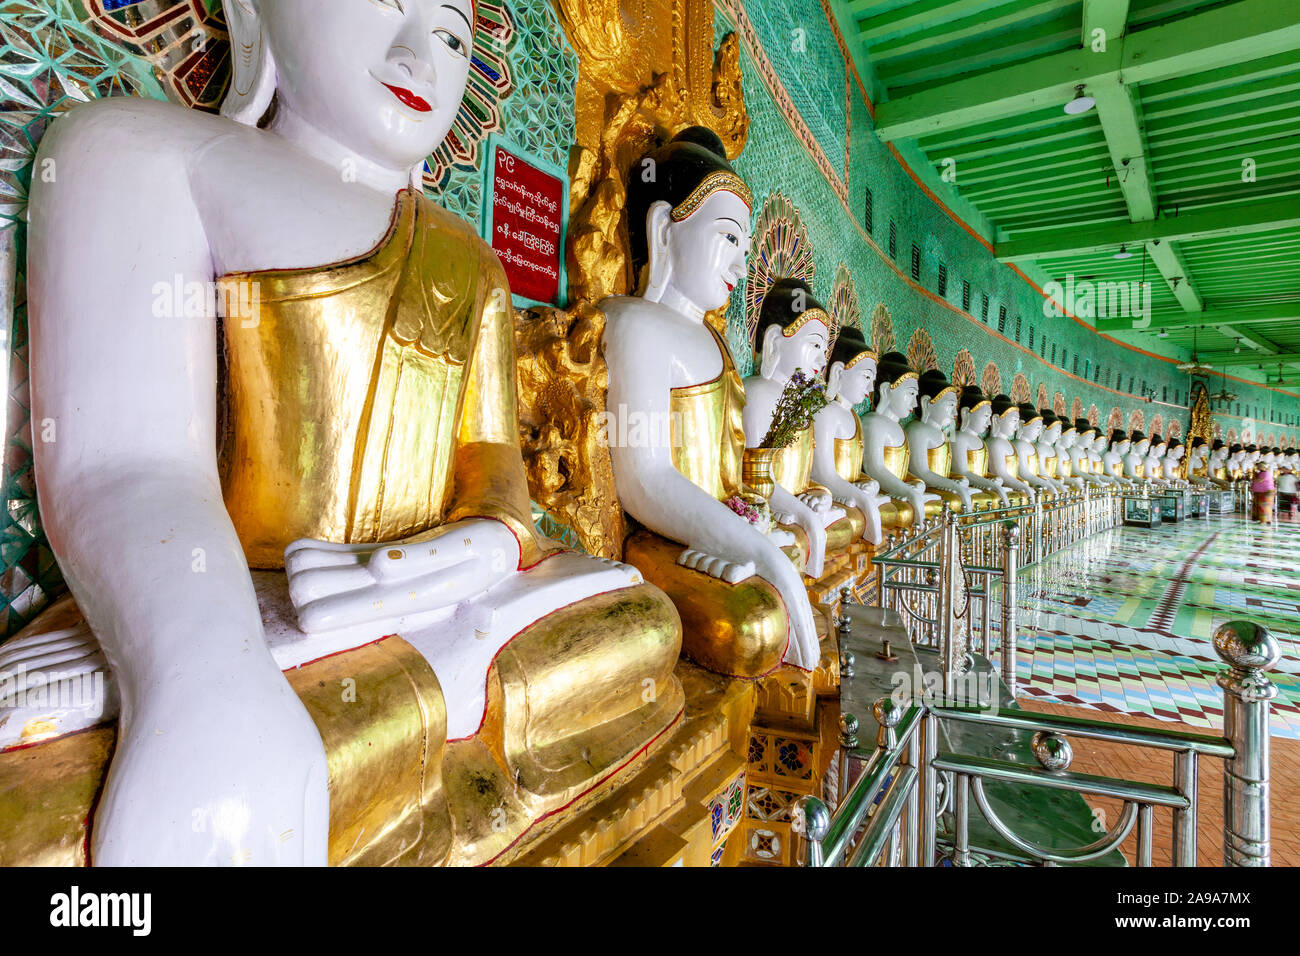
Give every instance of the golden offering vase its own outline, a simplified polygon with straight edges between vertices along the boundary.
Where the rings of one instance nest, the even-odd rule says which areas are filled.
[[[767,447],[744,449],[742,464],[742,480],[751,490],[767,499],[774,493],[776,486],[773,470],[774,459],[782,449]]]

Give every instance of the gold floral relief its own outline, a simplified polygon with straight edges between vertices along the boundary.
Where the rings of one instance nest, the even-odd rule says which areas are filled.
[[[609,452],[601,440],[607,374],[600,348],[605,316],[594,305],[609,295],[635,293],[625,212],[627,175],[633,164],[652,147],[690,125],[705,125],[719,135],[730,159],[739,155],[747,139],[749,123],[742,94],[738,37],[730,33],[714,51],[713,0],[556,0],[567,38],[579,57],[579,76],[575,94],[575,143],[570,156],[570,204],[566,246],[570,309],[523,309],[515,315],[520,430],[531,498],[559,521],[572,529],[587,552],[608,557],[621,557],[626,524],[615,495]],[[722,329],[726,322],[720,310],[710,323]]]

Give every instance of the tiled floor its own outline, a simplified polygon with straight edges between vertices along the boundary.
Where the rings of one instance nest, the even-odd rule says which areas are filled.
[[[1210,642],[1215,627],[1229,619],[1242,618],[1266,624],[1282,646],[1283,656],[1271,675],[1280,692],[1271,713],[1273,736],[1300,740],[1300,524],[1261,525],[1230,517],[1192,520],[1155,529],[1123,528],[1102,534],[1053,556],[1022,575],[1018,665],[1022,696],[1032,699],[1080,705],[1104,712],[1145,715],[1202,729],[1222,728],[1222,694],[1214,679],[1223,668]]]
[[[1243,618],[1266,624],[1282,646],[1283,657],[1270,674],[1280,691],[1271,714],[1272,865],[1300,866],[1300,524],[1258,525],[1236,518],[1213,518],[1154,529],[1125,528],[1099,535],[1044,562],[1023,575],[1019,665],[1021,700],[1026,709],[1078,715],[1080,706],[1102,712],[1093,716],[1151,726],[1178,722],[1191,729],[1222,729],[1222,693],[1213,680],[1224,667],[1210,644],[1214,628],[1228,619]],[[1072,770],[1166,784],[1172,783],[1171,757],[1151,751],[1075,738]],[[1200,826],[1198,833],[1198,863],[1210,866],[1222,865],[1222,768],[1219,760],[1203,760],[1199,776]],[[1156,811],[1153,863],[1171,866],[1169,813]],[[1089,799],[1091,804],[1109,814],[1119,812],[1119,802]],[[1133,862],[1136,837],[1130,836],[1122,847]]]

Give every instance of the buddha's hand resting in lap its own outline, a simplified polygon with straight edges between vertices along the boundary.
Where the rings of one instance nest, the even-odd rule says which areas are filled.
[[[456,605],[478,595],[517,572],[520,555],[519,541],[505,524],[491,519],[467,519],[409,539],[390,543],[340,544],[302,538],[286,547],[285,562],[291,600],[298,612],[300,628],[306,633],[315,633],[363,623],[395,620]]]

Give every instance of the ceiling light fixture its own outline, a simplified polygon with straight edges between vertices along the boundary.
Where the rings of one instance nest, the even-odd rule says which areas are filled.
[[[1113,258],[1121,260],[1131,258],[1133,254],[1126,249],[1126,244],[1121,244],[1119,250],[1114,254]]]
[[[1086,112],[1094,107],[1095,103],[1095,99],[1084,92],[1085,86],[1083,83],[1075,86],[1075,97],[1064,106],[1064,112],[1071,115],[1077,115]]]

